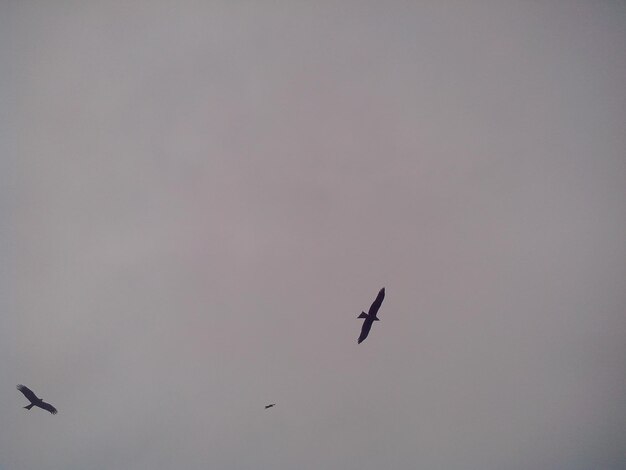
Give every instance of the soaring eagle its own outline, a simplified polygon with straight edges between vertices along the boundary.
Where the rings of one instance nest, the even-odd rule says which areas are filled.
[[[375,300],[372,304],[370,308],[368,313],[363,312],[358,316],[359,320],[361,318],[365,319],[362,326],[361,333],[358,339],[358,344],[364,341],[367,337],[374,321],[379,321],[376,315],[380,307],[385,296],[385,288],[383,287],[379,292]]]
[[[57,414],[57,409],[49,403],[44,402],[42,398],[37,397],[34,392],[27,387],[21,384],[17,385],[17,389],[24,394],[24,395],[31,403],[23,408],[30,410],[34,405],[48,411],[53,414]]]

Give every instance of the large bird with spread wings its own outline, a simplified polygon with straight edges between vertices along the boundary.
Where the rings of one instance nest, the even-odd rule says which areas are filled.
[[[31,403],[23,408],[30,410],[34,405],[48,411],[53,414],[57,414],[57,409],[49,403],[44,402],[42,398],[37,397],[34,392],[27,387],[21,384],[17,385],[17,389],[24,394],[24,395]]]
[[[379,292],[376,298],[372,304],[367,314],[363,312],[358,316],[359,320],[361,318],[365,319],[362,326],[360,335],[358,339],[358,344],[364,341],[367,337],[374,321],[379,321],[376,315],[380,307],[385,296],[385,288],[383,287]]]

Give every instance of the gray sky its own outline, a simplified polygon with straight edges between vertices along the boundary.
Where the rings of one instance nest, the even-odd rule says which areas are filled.
[[[626,468],[626,91],[626,9],[621,1],[281,2],[257,1],[193,2],[1,2],[0,7],[0,239],[0,470],[98,470],[241,469],[617,470]],[[368,340],[357,346],[361,310],[367,309],[382,285],[388,292]],[[37,409],[26,412],[17,384],[24,383],[60,409],[56,417]]]

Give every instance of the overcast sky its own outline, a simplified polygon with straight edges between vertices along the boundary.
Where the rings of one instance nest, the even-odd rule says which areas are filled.
[[[626,466],[626,6],[620,1],[308,1],[228,1],[218,2],[34,1],[0,2],[0,470],[192,470],[201,469],[334,470],[619,470]],[[360,319],[383,285],[388,293],[368,340],[357,346]],[[27,401],[14,387],[22,382],[60,410],[55,417],[40,409],[22,410]]]

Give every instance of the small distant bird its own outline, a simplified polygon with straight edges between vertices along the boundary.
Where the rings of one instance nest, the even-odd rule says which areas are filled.
[[[383,287],[379,292],[375,300],[372,304],[370,308],[368,313],[362,312],[358,317],[360,320],[361,318],[365,319],[362,326],[361,333],[358,339],[358,344],[364,341],[367,337],[374,321],[379,321],[376,315],[380,307],[385,296],[385,288]]]
[[[265,409],[268,409],[275,406],[277,404],[273,403],[271,404],[269,404],[265,406]]]
[[[34,392],[27,387],[21,384],[17,385],[17,389],[24,394],[24,395],[31,403],[23,408],[30,410],[34,405],[48,411],[53,414],[57,414],[57,409],[49,403],[44,402],[42,398],[37,397]]]

